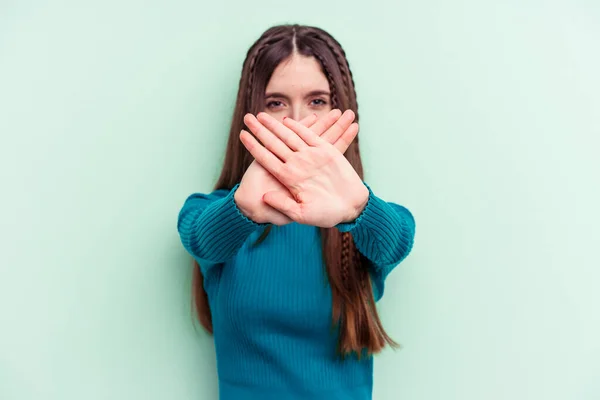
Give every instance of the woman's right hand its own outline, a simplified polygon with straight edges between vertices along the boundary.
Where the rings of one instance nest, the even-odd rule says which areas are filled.
[[[255,160],[254,160],[246,171],[234,196],[235,201],[242,214],[257,223],[271,223],[277,225],[284,225],[292,222],[288,217],[263,202],[262,198],[264,194],[271,190],[287,190],[274,176],[267,171]]]
[[[257,223],[269,223],[280,226],[292,223],[291,219],[265,203],[262,199],[265,193],[276,190],[288,190],[273,175],[266,170],[255,160],[254,160],[245,172],[238,188],[234,196],[235,201],[242,214]],[[343,115],[340,110],[333,110],[318,121],[316,115],[310,115],[299,122],[310,128],[317,134],[325,138],[339,138],[341,133],[345,132],[350,126],[354,119],[354,114],[348,113],[344,114],[344,118],[339,118]]]

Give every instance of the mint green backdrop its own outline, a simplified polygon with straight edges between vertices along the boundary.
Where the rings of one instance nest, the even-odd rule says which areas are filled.
[[[217,387],[212,339],[193,326],[189,304],[190,264],[176,233],[176,215],[188,193],[211,190],[219,171],[243,58],[250,44],[270,25],[285,22],[312,24],[328,29],[345,47],[355,76],[360,107],[362,148],[368,182],[381,197],[409,206],[418,221],[415,251],[389,278],[387,294],[380,304],[382,317],[392,336],[404,346],[399,352],[387,351],[375,360],[375,400],[591,400],[600,398],[600,231],[600,73],[600,9],[596,1],[422,1],[416,2],[270,1],[3,1],[0,5],[0,247],[0,398],[4,400],[216,399]]]

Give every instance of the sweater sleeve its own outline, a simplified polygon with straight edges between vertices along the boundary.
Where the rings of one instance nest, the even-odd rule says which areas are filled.
[[[209,194],[196,193],[188,197],[179,213],[177,226],[181,241],[184,247],[199,263],[203,269],[213,265],[226,262],[235,255],[252,232],[258,228],[267,225],[256,223],[242,214],[234,200],[234,196],[239,184],[230,190],[217,190]]]
[[[379,300],[382,296],[384,291],[384,283],[387,276],[412,250],[415,233],[415,219],[408,209],[395,203],[387,202],[376,196],[368,185],[364,183],[369,191],[369,197],[366,206],[356,220],[346,223],[341,223],[335,226],[342,232],[351,232],[357,249],[367,258],[370,267],[369,271],[373,282],[375,299]]]

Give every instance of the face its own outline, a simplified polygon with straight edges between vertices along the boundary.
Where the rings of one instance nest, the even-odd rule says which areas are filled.
[[[331,110],[331,103],[329,83],[321,68],[320,63],[313,57],[307,57],[294,53],[289,59],[282,62],[275,69],[270,80],[267,85],[265,95],[265,106],[264,111],[280,121],[285,117],[299,121],[313,113],[320,117]]]

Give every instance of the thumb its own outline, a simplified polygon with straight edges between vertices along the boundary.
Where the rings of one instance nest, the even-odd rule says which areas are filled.
[[[298,222],[301,215],[300,210],[300,206],[294,199],[289,191],[284,191],[279,190],[275,191],[269,191],[263,195],[263,201],[267,204],[288,217],[294,221]]]

